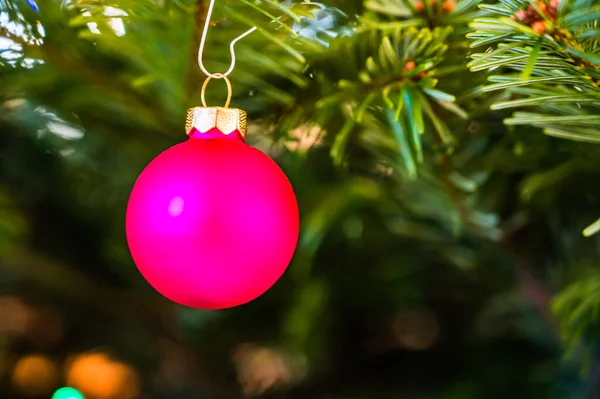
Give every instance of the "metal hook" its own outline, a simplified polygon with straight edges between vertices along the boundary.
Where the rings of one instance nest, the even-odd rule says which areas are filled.
[[[200,43],[198,58],[198,63],[200,68],[204,74],[211,78],[219,79],[227,77],[233,70],[235,66],[236,60],[234,48],[235,44],[240,40],[257,30],[257,26],[250,29],[234,39],[229,46],[231,58],[231,63],[229,69],[224,73],[212,73],[208,72],[203,63],[203,54],[208,31],[215,2],[215,0],[210,0],[206,18]]]
[[[203,55],[209,26],[215,2],[215,0],[210,0],[206,18],[200,43],[198,55],[198,63],[201,70],[206,76],[210,78],[221,79],[226,77],[231,74],[235,67],[236,59],[234,48],[235,44],[239,41],[257,30],[256,26],[250,29],[231,41],[229,47],[231,58],[231,63],[229,69],[223,73],[210,73],[205,67],[203,63]],[[304,0],[302,4],[312,4],[310,0]]]

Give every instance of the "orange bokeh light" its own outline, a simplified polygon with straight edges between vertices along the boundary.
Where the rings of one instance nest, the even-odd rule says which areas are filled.
[[[137,374],[132,368],[124,364],[111,359],[108,355],[101,353],[88,353],[76,357],[69,365],[67,371],[67,385],[75,388],[79,390],[89,399],[135,399],[139,393],[139,382]]]
[[[39,396],[49,394],[55,388],[58,381],[58,368],[49,358],[39,355],[30,355],[20,359],[15,366],[12,376],[12,384],[17,390],[28,396]]]

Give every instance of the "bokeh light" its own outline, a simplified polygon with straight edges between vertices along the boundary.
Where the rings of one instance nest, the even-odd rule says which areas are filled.
[[[242,389],[243,394],[249,397],[254,396],[261,395],[270,390],[292,385],[304,378],[307,372],[307,363],[305,358],[299,354],[285,350],[273,348],[265,347],[249,343],[245,343],[237,346],[233,353],[233,361],[236,365],[238,380]]]
[[[15,366],[12,376],[12,383],[14,388],[25,395],[35,397],[49,394],[55,387],[58,381],[58,368],[55,363],[46,356],[38,355],[30,355],[20,359]]]
[[[13,296],[8,295],[0,297],[0,320],[3,320],[0,324],[0,333],[4,333],[17,336],[25,334],[34,316],[35,316],[33,310],[20,299]]]
[[[75,389],[70,387],[64,387],[62,388],[61,388],[55,392],[51,399],[85,399],[84,395],[82,393]]]
[[[417,351],[427,350],[433,346],[439,338],[440,330],[436,315],[429,308],[419,308],[415,309],[410,309],[399,312],[394,318],[391,327],[397,346],[406,350]]]
[[[26,330],[25,334],[29,341],[40,350],[44,350],[52,347],[62,340],[64,330],[63,321],[60,315],[51,309],[44,308],[35,311]]]
[[[13,337],[21,337],[26,339],[38,350],[45,350],[52,347],[61,341],[64,332],[63,323],[61,316],[53,310],[49,308],[43,308],[39,309],[26,303],[18,297],[8,295],[0,296],[0,331],[1,332]]]
[[[114,360],[104,353],[88,353],[77,356],[68,366],[67,371],[67,384],[77,389],[87,397],[98,399],[135,399],[139,393],[139,379],[135,370],[129,366]]]

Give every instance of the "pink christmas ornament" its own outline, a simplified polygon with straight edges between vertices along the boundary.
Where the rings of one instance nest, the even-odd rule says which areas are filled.
[[[126,229],[128,245],[134,261],[143,276],[161,294],[179,304],[202,309],[222,309],[244,304],[263,294],[282,276],[292,258],[298,240],[299,216],[295,195],[288,179],[274,161],[260,151],[245,144],[245,111],[225,108],[194,108],[188,115],[188,140],[163,152],[146,167],[134,185],[127,208]]]

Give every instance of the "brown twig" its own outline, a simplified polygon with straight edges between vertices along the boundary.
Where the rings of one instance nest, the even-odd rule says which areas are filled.
[[[165,317],[170,311],[171,304],[162,300],[156,295],[146,295],[119,290],[91,279],[87,276],[64,265],[50,260],[26,250],[13,252],[3,257],[0,268],[14,273],[43,287],[77,301],[83,305],[96,309],[102,313],[109,315],[121,320],[131,320],[131,315],[138,315],[138,320],[142,320],[167,334],[169,329],[165,323]]]
[[[30,42],[29,42],[24,38],[20,36],[15,35],[10,32],[4,27],[0,27],[0,37],[4,37],[18,44],[23,46],[27,46],[31,44]]]
[[[190,64],[188,70],[188,91],[187,93],[188,103],[192,100],[194,93],[198,93],[202,82],[201,81],[197,60],[199,47],[201,39],[203,27],[206,21],[206,15],[207,11],[206,0],[196,0],[195,6],[193,35],[190,52]]]

